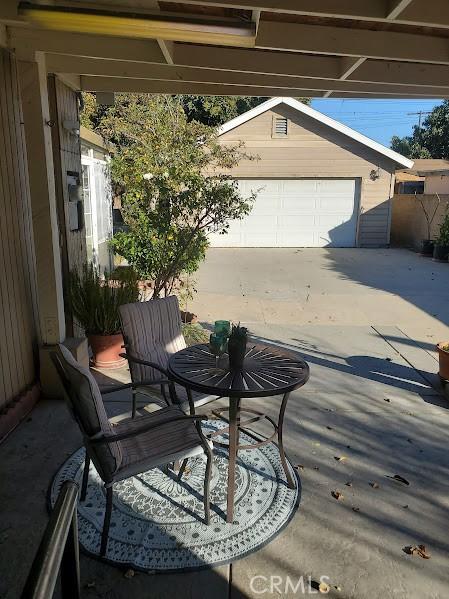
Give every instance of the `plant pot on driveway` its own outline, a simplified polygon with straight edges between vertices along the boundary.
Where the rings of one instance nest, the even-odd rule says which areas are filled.
[[[104,369],[109,369],[120,368],[126,364],[126,359],[121,357],[118,355],[124,351],[122,346],[124,342],[122,334],[106,335],[96,335],[88,335],[88,341],[92,350],[93,356],[93,366]]]
[[[443,245],[436,243],[434,247],[433,256],[433,260],[435,261],[446,262],[448,261],[449,251],[449,245]]]
[[[428,257],[432,257],[433,255],[435,243],[434,241],[429,239],[426,239],[421,241],[421,246],[420,255],[423,256]]]
[[[437,349],[439,357],[439,375],[441,379],[445,381],[449,381],[449,342],[442,342],[437,344]]]

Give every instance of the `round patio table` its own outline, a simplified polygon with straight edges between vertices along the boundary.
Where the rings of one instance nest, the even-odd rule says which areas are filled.
[[[227,429],[220,429],[216,434],[228,432],[229,443],[214,442],[229,449],[227,504],[227,522],[233,522],[236,460],[238,449],[251,449],[270,442],[276,437],[282,464],[289,487],[293,489],[295,485],[288,466],[283,446],[283,422],[288,399],[291,392],[305,384],[309,377],[309,367],[295,352],[265,343],[248,343],[243,366],[241,370],[230,370],[227,354],[223,355],[217,363],[207,344],[193,345],[174,354],[169,359],[168,372],[171,379],[186,388],[191,406],[193,406],[192,391],[229,398],[229,407],[216,410],[212,413],[229,423]],[[241,398],[258,398],[283,395],[277,422],[260,411],[240,407]],[[271,437],[261,440],[250,431],[244,429],[243,426],[264,419],[268,420],[274,428]],[[239,430],[244,430],[246,434],[255,440],[254,444],[239,445]],[[249,414],[249,418],[243,421],[241,417],[242,413]],[[229,412],[229,418],[222,417],[224,412]]]

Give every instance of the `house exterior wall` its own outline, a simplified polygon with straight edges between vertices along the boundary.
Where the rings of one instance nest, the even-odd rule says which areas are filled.
[[[61,161],[65,214],[67,240],[68,260],[70,269],[78,269],[87,262],[86,244],[84,226],[79,231],[70,231],[68,210],[69,206],[69,191],[66,177],[68,172],[78,173],[80,184],[82,175],[80,141],[79,135],[71,132],[64,127],[64,121],[70,121],[74,122],[79,121],[79,113],[77,96],[75,92],[64,84],[60,80],[56,79],[56,90]]]
[[[422,194],[418,196],[401,194],[402,195],[394,195],[392,205],[391,242],[392,246],[407,247],[419,250],[421,246],[421,241],[428,238],[428,230],[425,215],[421,205],[421,201],[430,216],[436,213],[431,227],[430,238],[435,239],[438,235],[439,231],[439,227],[449,206],[449,194],[440,195],[440,202],[435,194]]]
[[[221,135],[220,142],[227,145],[235,144],[240,141],[244,141],[246,153],[259,157],[258,161],[243,160],[230,172],[234,178],[352,178],[359,179],[360,195],[358,234],[358,246],[380,246],[389,244],[389,233],[392,193],[394,181],[394,165],[391,160],[317,121],[285,105],[280,105]],[[288,120],[288,134],[286,138],[272,137],[272,125],[274,116],[285,116]],[[374,169],[379,176],[374,180],[370,179],[370,174]]]
[[[2,421],[11,424],[11,413],[13,418],[19,404],[11,401],[37,390],[36,381],[35,351],[37,344],[37,338],[35,258],[34,250],[28,174],[21,107],[16,65],[13,55],[0,49],[0,261],[0,439],[3,433]]]
[[[444,175],[437,174],[433,175],[427,175],[425,179],[424,186],[424,193],[427,194],[436,194],[434,193],[443,194],[449,194],[449,175]]]

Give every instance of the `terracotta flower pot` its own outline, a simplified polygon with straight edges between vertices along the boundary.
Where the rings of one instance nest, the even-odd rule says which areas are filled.
[[[440,378],[446,381],[449,381],[449,349],[443,349],[443,347],[449,347],[448,342],[441,342],[437,344],[437,348],[439,356],[439,374]]]
[[[100,368],[107,369],[120,368],[126,364],[126,360],[118,355],[124,351],[122,347],[123,343],[124,343],[122,334],[119,334],[112,335],[89,335],[88,340],[93,353],[94,366]]]

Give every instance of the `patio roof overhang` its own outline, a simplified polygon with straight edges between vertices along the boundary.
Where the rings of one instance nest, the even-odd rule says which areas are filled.
[[[59,74],[76,89],[105,92],[185,93],[211,95],[243,95],[390,98],[449,98],[449,3],[445,0],[366,0],[260,0],[252,2],[233,0],[194,0],[171,2],[148,0],[98,0],[94,3],[63,0],[21,3],[17,0],[3,0],[0,7],[0,43],[16,51],[18,55],[28,59],[36,52],[46,53],[47,72]],[[95,12],[95,26],[85,17]],[[42,5],[50,5],[43,12]]]

